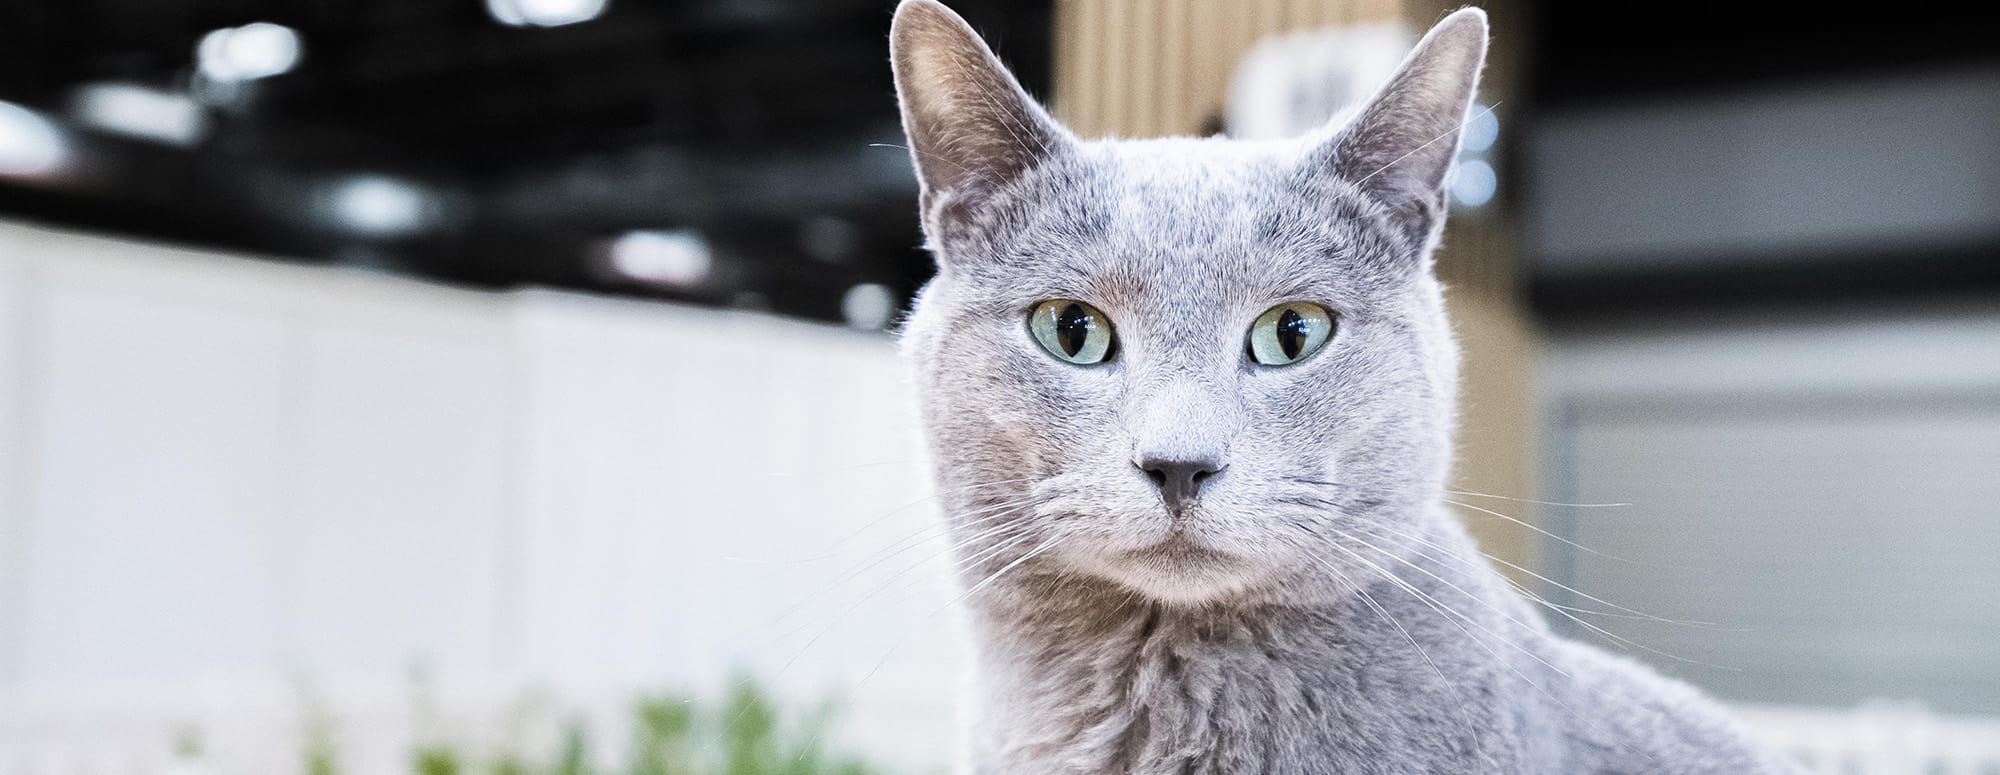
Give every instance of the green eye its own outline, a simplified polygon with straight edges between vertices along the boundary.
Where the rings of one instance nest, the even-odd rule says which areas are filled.
[[[1254,361],[1264,365],[1281,366],[1297,362],[1319,350],[1330,338],[1336,326],[1332,314],[1322,306],[1308,302],[1291,302],[1274,307],[1260,315],[1253,324],[1249,336],[1249,352]]]
[[[1041,346],[1056,357],[1072,363],[1085,365],[1099,363],[1109,356],[1113,342],[1113,334],[1109,319],[1096,308],[1082,302],[1070,300],[1052,300],[1041,302],[1031,311],[1028,321],[1030,332]]]

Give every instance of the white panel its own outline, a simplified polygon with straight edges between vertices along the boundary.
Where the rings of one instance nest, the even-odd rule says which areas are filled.
[[[1639,259],[1677,263],[1764,255],[1791,257],[1807,251],[1845,255],[1879,245],[1954,245],[2000,235],[2000,155],[1992,152],[1992,139],[2000,133],[2000,68],[1980,66],[1721,96],[1588,109],[1539,117],[1525,150],[1534,252],[1553,270],[1576,267],[1616,269],[1615,262]]]
[[[289,570],[297,592],[288,652],[308,674],[399,674],[417,665],[451,674],[487,675],[496,669],[506,500],[513,495],[508,486],[511,374],[505,318],[495,298],[367,277],[365,280],[318,282],[302,313],[302,330],[296,346],[298,399],[287,429],[298,452],[285,474],[296,489],[295,519],[288,527]]]
[[[712,327],[683,312],[661,324],[631,309],[592,305],[552,296],[527,296],[519,318],[527,413],[523,439],[525,461],[523,545],[523,655],[533,676],[563,683],[687,683],[691,672],[686,626],[698,583],[689,564],[701,531],[679,516],[699,508],[706,487],[693,486],[678,447],[695,439],[718,442],[712,453],[726,455],[725,411],[686,411],[682,392],[701,389],[700,380],[675,377],[711,366],[715,358],[687,352],[683,342],[713,342]],[[673,421],[685,414],[707,423],[678,427]]]
[[[1661,616],[1717,623],[1712,627],[1688,627],[1625,619],[1600,620],[1607,629],[1692,663],[1639,654],[1732,697],[1789,703],[1843,705],[1874,697],[1919,697],[1935,707],[1963,712],[2000,713],[2000,610],[1994,591],[2000,589],[2000,390],[1982,405],[1868,405],[1690,406],[1675,411],[1594,409],[1577,416],[1573,452],[1577,490],[1564,497],[1634,503],[1630,508],[1581,510],[1562,522],[1569,537],[1582,545],[1637,562],[1568,550],[1568,583],[1605,599]]]
[[[1908,698],[1945,710],[2000,713],[2000,565],[2000,396],[2000,311],[1989,303],[1915,308],[1848,305],[1784,313],[1748,313],[1555,333],[1544,386],[1550,391],[1550,491],[1557,501],[1633,504],[1622,508],[1541,508],[1550,529],[1596,552],[1548,541],[1549,575],[1587,593],[1661,617],[1712,622],[1715,626],[1683,626],[1614,617],[1592,618],[1593,623],[1639,643],[1633,654],[1732,697],[1762,701],[1846,705],[1871,697]],[[1601,604],[1560,593],[1556,600],[1602,610]]]
[[[281,505],[276,483],[286,333],[275,285],[188,271],[164,254],[146,263],[98,259],[97,253],[118,251],[117,243],[82,241],[45,254],[23,390],[35,413],[24,479],[29,516],[20,534],[29,547],[21,563],[19,674],[24,683],[183,678],[265,664],[272,653],[275,612],[270,517]]]
[[[1556,396],[1590,396],[1788,394],[1803,390],[1825,393],[1898,395],[1982,390],[2000,384],[2000,302],[1949,304],[1934,301],[1917,308],[1890,308],[1880,304],[1825,304],[1800,311],[1672,318],[1655,316],[1635,325],[1612,326],[1593,321],[1587,328],[1559,327],[1551,331],[1554,347],[1549,348],[1546,389]]]
[[[834,702],[852,721],[844,731],[891,761],[930,766],[945,760],[952,737],[951,697],[956,676],[938,541],[920,542],[898,556],[872,557],[902,538],[938,535],[913,429],[912,398],[886,337],[736,313],[701,312],[538,293],[523,306],[522,334],[530,407],[524,588],[529,596],[524,633],[533,674],[561,685],[667,685],[718,691],[732,674],[747,673],[801,703]]]
[[[295,680],[330,689],[401,684],[420,665],[446,685],[502,698],[534,685],[607,709],[598,731],[613,741],[628,696],[645,690],[723,692],[736,674],[751,674],[802,710],[829,701],[845,720],[835,734],[883,761],[928,770],[949,759],[957,669],[939,529],[916,436],[913,399],[888,337],[761,316],[541,292],[498,295],[0,225],[0,256],[16,250],[38,281],[25,291],[0,271],[0,450],[22,449],[0,490],[7,609],[0,667],[0,760],[11,745],[88,752],[116,739],[139,745],[185,706],[224,726],[249,719]],[[144,696],[152,710],[122,715],[117,698]],[[376,752],[401,750],[379,736],[358,744]]]
[[[16,481],[23,460],[24,430],[20,409],[25,372],[21,363],[21,340],[27,333],[25,318],[29,311],[27,300],[31,281],[26,274],[26,263],[10,248],[6,227],[0,224],[0,686],[14,678],[20,626],[15,618],[21,581],[17,572],[26,548],[17,540],[16,532],[24,529],[25,494]]]

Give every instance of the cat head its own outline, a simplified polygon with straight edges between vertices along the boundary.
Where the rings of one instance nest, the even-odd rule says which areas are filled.
[[[1446,213],[1443,187],[1484,58],[1487,22],[1476,8],[1454,12],[1424,37],[1393,78],[1351,118],[1301,140],[1258,144],[1224,139],[1080,140],[1029,97],[963,20],[931,0],[905,0],[893,22],[892,57],[909,145],[921,185],[921,219],[940,272],[919,294],[902,345],[915,368],[929,438],[960,561],[973,584],[1001,569],[1092,577],[1165,602],[1199,604],[1252,595],[1311,594],[1367,572],[1370,550],[1398,546],[1438,496],[1448,465],[1457,366],[1430,259]]]

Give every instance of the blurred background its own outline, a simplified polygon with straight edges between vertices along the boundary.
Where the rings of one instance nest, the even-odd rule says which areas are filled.
[[[889,329],[927,273],[885,53],[890,0],[13,0],[0,6],[0,773],[931,773],[951,763],[959,644],[910,394]],[[1453,216],[1440,262],[1467,362],[1455,504],[1500,569],[1548,601],[1555,625],[1688,679],[1737,705],[1760,733],[1830,773],[2000,773],[2000,39],[1993,10],[1716,3],[1634,12],[1620,4],[1493,0],[1494,53],[1452,186]],[[1082,135],[1294,134],[1366,94],[1449,4],[1419,0],[959,0],[953,4]]]

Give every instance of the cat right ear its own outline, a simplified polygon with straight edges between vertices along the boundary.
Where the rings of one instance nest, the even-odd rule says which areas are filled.
[[[1068,134],[1024,90],[962,18],[934,0],[904,0],[897,10],[891,31],[891,56],[903,122],[922,190],[921,203],[927,226],[963,218],[1025,172],[1042,162],[1068,139]]]
[[[1488,26],[1484,11],[1466,7],[1441,20],[1416,46],[1390,80],[1312,163],[1330,168],[1392,211],[1394,221],[1414,235],[1432,235],[1442,223],[1446,202],[1443,182],[1459,150],[1461,129],[1474,99],[1487,48]]]

